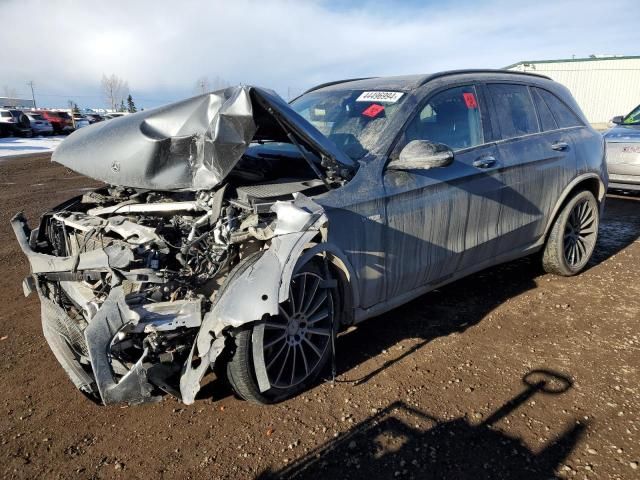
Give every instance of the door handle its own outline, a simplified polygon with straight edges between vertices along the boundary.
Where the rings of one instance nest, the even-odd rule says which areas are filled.
[[[496,160],[493,156],[487,155],[489,156],[484,156],[477,159],[473,162],[473,166],[477,168],[486,169],[491,167],[495,165],[496,161]]]
[[[562,141],[559,141],[552,143],[551,146],[552,149],[558,151],[564,151],[568,149],[569,147],[568,143]]]

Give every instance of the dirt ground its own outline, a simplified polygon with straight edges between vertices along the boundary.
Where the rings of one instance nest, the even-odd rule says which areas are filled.
[[[213,378],[193,406],[185,406],[169,396],[157,404],[135,407],[98,407],[77,392],[54,358],[42,336],[37,298],[24,299],[20,282],[29,270],[7,223],[15,212],[23,209],[32,220],[48,208],[94,183],[41,157],[0,162],[0,475],[7,478],[411,478],[640,478],[640,280],[640,196],[609,195],[597,251],[586,272],[570,279],[544,274],[535,259],[525,259],[488,270],[426,295],[340,336],[337,342],[337,382],[324,382],[297,398],[269,408],[238,400],[223,381]]]

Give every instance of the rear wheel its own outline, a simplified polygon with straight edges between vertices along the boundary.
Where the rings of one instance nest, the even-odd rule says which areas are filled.
[[[588,191],[581,191],[568,201],[556,219],[548,238],[543,255],[543,266],[546,272],[564,276],[571,276],[576,274],[584,268],[591,257],[595,248],[599,224],[599,206],[593,194]]]
[[[334,291],[327,287],[327,278],[320,263],[312,261],[302,267],[293,275],[290,285],[290,295],[288,300],[280,305],[279,315],[270,317],[268,321],[256,323],[249,328],[238,331],[235,336],[236,350],[227,365],[227,376],[235,392],[244,399],[263,404],[273,403],[293,396],[304,390],[316,379],[325,366],[331,355],[331,341],[337,324]],[[271,388],[263,393],[259,391],[253,355],[254,348],[263,353],[264,364]]]

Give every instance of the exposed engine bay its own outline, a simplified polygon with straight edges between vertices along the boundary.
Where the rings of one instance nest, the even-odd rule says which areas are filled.
[[[192,403],[200,380],[225,345],[225,330],[245,321],[261,320],[259,314],[238,321],[240,315],[212,313],[220,290],[231,271],[246,258],[267,252],[263,262],[280,255],[279,268],[267,275],[277,279],[293,251],[302,248],[327,222],[321,208],[309,198],[347,183],[350,170],[326,159],[324,155],[289,133],[290,143],[261,139],[245,148],[223,180],[206,189],[147,189],[134,186],[110,185],[71,199],[42,216],[38,228],[30,230],[21,213],[11,220],[16,236],[31,265],[32,275],[24,281],[25,294],[37,290],[42,304],[43,331],[53,351],[78,389],[104,404],[123,402],[138,403],[157,399],[162,390]],[[260,294],[265,306],[248,306],[258,312],[277,313],[277,303],[283,299],[274,280],[275,295]],[[274,246],[275,239],[287,248],[279,254]]]

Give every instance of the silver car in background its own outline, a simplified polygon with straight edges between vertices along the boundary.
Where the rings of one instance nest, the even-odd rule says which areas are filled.
[[[39,114],[35,113],[30,113],[26,113],[26,115],[30,121],[30,124],[33,135],[49,135],[53,134],[53,127],[51,123],[45,119]]]
[[[609,188],[640,191],[640,104],[626,116],[615,116],[612,121],[616,125],[604,134],[607,150],[607,162],[610,181]]]

